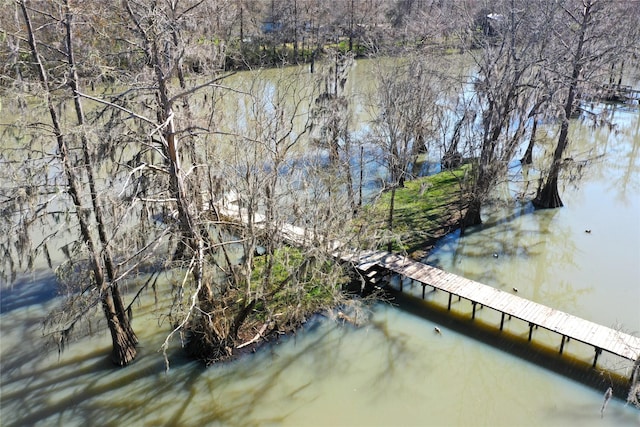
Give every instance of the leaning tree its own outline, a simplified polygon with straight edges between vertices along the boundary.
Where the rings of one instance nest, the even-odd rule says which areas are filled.
[[[143,254],[120,251],[118,244],[126,230],[126,200],[113,205],[109,199],[113,195],[103,177],[104,168],[113,171],[114,162],[104,163],[98,153],[110,149],[101,142],[86,114],[80,94],[81,87],[78,70],[83,64],[77,62],[75,52],[77,41],[75,21],[76,9],[68,0],[58,4],[24,1],[15,3],[22,17],[14,35],[20,42],[21,55],[17,55],[15,87],[28,89],[33,110],[49,115],[47,120],[25,114],[25,119],[10,128],[20,136],[13,150],[3,150],[3,179],[9,184],[2,189],[3,219],[2,246],[5,264],[13,276],[24,258],[28,260],[26,267],[31,269],[35,256],[44,255],[51,268],[55,266],[66,301],[47,320],[48,330],[61,348],[65,346],[73,330],[93,313],[96,307],[102,308],[113,343],[111,358],[116,365],[125,365],[135,358],[138,339],[132,329],[129,306],[125,305],[121,286],[128,272],[135,271],[149,259]],[[60,245],[66,260],[56,266],[52,260],[59,259],[51,253],[55,245]],[[34,79],[39,87],[25,83],[21,79]],[[59,48],[49,42],[56,39],[64,40]]]

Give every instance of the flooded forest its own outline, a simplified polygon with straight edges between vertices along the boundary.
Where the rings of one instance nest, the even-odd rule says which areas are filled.
[[[595,348],[509,317],[471,304],[397,275],[371,280],[344,255],[356,251],[388,251],[636,337],[640,336],[640,24],[640,8],[631,0],[454,1],[416,0],[122,0],[115,4],[90,0],[14,0],[0,8],[0,251],[0,424],[5,425],[314,425],[640,425],[640,360],[626,360]]]

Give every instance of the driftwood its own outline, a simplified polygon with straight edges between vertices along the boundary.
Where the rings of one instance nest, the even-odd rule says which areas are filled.
[[[244,343],[237,346],[236,348],[239,349],[243,348],[256,342],[263,337],[263,335],[267,328],[270,322],[266,322],[261,328],[255,336],[250,340]]]
[[[357,325],[356,320],[350,316],[349,316],[341,311],[340,310],[337,314],[337,318],[346,322],[348,322],[354,325]]]

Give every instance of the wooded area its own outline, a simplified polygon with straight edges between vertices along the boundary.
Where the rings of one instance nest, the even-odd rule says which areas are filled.
[[[540,208],[562,207],[558,184],[589,159],[566,159],[570,119],[583,113],[603,86],[621,83],[625,73],[636,72],[640,53],[640,10],[635,3],[604,0],[457,2],[421,0],[262,0],[124,0],[117,2],[58,0],[6,1],[0,16],[2,73],[0,82],[3,110],[15,112],[15,121],[3,124],[0,179],[2,280],[11,280],[32,266],[36,257],[44,257],[56,272],[66,303],[48,317],[45,330],[62,347],[86,319],[101,307],[113,340],[112,362],[123,366],[135,359],[137,339],[130,323],[136,300],[144,289],[157,292],[160,274],[172,271],[173,304],[168,314],[171,324],[164,350],[178,334],[193,355],[209,364],[235,356],[240,349],[271,334],[294,331],[313,312],[339,305],[358,306],[341,292],[348,275],[331,259],[331,249],[321,243],[335,239],[375,247],[393,242],[395,192],[416,176],[417,156],[439,157],[443,170],[469,164],[459,184],[463,209],[459,226],[463,229],[482,223],[481,210],[508,179],[510,165],[521,160],[537,184],[521,194]],[[350,221],[362,214],[362,154],[366,144],[374,144],[387,175],[381,190],[391,193],[386,231],[372,239]],[[394,56],[394,68],[380,64],[370,105],[375,115],[365,141],[351,132],[348,94],[344,91],[355,57],[376,58]],[[285,222],[308,228],[318,240],[312,247],[290,247],[279,230]],[[243,225],[218,213],[217,205],[234,200],[248,212]],[[238,69],[250,70],[255,77],[244,87],[228,86],[229,77]],[[470,57],[472,75],[462,75],[455,62],[439,61],[445,55]],[[263,66],[278,67],[278,87],[274,89],[260,75]],[[237,100],[238,110],[219,112],[222,98]],[[538,126],[557,127],[542,139]],[[602,125],[595,111],[584,113]],[[282,67],[307,62],[305,69]],[[301,90],[298,79],[309,83]]]

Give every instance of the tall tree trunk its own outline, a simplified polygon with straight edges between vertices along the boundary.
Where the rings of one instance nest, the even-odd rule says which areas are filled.
[[[346,177],[346,183],[347,197],[351,206],[351,209],[354,213],[356,209],[356,204],[353,185],[353,179],[350,158],[351,160],[351,144],[350,137],[347,130],[344,133],[344,151],[346,154],[345,159],[343,165],[343,172]]]
[[[461,135],[462,126],[466,120],[466,112],[460,120],[456,123],[452,137],[449,145],[446,149],[445,153],[441,161],[442,169],[454,169],[461,165],[462,159],[462,155],[458,151],[458,147]]]
[[[534,118],[530,139],[526,150],[523,156],[520,161],[522,165],[531,165],[533,162],[532,152],[535,145],[535,141],[537,130],[537,120]]]
[[[388,228],[390,235],[393,233],[394,215],[394,209],[396,190],[396,183],[394,183],[391,192],[389,211],[388,220]],[[393,245],[393,241],[389,239],[387,250],[392,253]]]
[[[169,190],[176,203],[178,221],[181,239],[185,243],[183,248],[194,262],[191,270],[191,274],[196,289],[197,305],[195,309],[194,318],[189,327],[189,340],[187,349],[192,356],[208,363],[231,356],[231,338],[228,330],[217,330],[214,324],[214,298],[210,283],[205,277],[204,267],[205,259],[205,238],[195,218],[192,207],[194,197],[199,197],[199,191],[196,196],[188,194],[185,179],[185,173],[181,165],[181,157],[179,151],[174,119],[174,115],[167,82],[170,77],[170,73],[164,73],[156,41],[152,45],[152,57],[155,70],[156,82],[158,86],[159,115],[164,143],[162,147],[168,162],[170,182]]]
[[[619,77],[617,83],[618,88],[621,86],[624,74],[624,67],[625,61],[623,60],[620,65]]]
[[[568,140],[569,120],[572,115],[574,108],[580,75],[583,65],[583,49],[588,26],[591,20],[593,3],[585,0],[578,42],[572,63],[572,75],[564,107],[564,114],[562,118],[561,129],[553,158],[551,167],[544,184],[533,201],[535,207],[541,209],[562,207],[563,206],[558,189],[558,181],[565,150],[568,144]]]
[[[461,235],[464,235],[468,227],[474,226],[482,224],[481,211],[482,204],[480,200],[475,197],[469,204],[463,218],[461,222]]]
[[[349,34],[348,49],[351,53],[353,50],[354,28],[354,0],[351,0],[350,6],[349,19]]]
[[[131,325],[118,285],[115,281],[115,264],[112,257],[103,214],[103,208],[96,189],[93,167],[86,135],[82,133],[81,138],[84,164],[90,190],[94,216],[96,221],[99,238],[102,249],[102,256],[110,286],[105,297],[111,300],[102,304],[105,309],[105,315],[110,319],[109,323],[112,327],[111,331],[114,349],[112,355],[112,361],[119,366],[125,365],[135,358],[138,339]],[[79,93],[79,81],[73,47],[73,15],[69,4],[69,0],[65,0],[66,18],[67,57],[70,69],[70,86],[73,92],[74,102],[78,124],[82,126],[86,125],[83,107]],[[113,316],[117,317],[117,322]]]
[[[177,215],[179,247],[176,251],[180,257],[187,257],[191,260],[190,274],[195,287],[193,304],[180,327],[184,327],[189,335],[187,350],[197,358],[210,362],[231,355],[227,330],[217,330],[214,324],[216,320],[213,313],[215,306],[213,291],[204,271],[206,234],[198,222],[194,206],[201,202],[201,194],[199,189],[189,189],[186,180],[186,174],[182,167],[182,158],[180,154],[178,138],[176,132],[173,104],[176,100],[171,98],[169,85],[175,69],[182,90],[186,89],[186,84],[180,63],[182,52],[170,55],[167,62],[164,52],[160,52],[161,38],[152,30],[147,30],[133,10],[130,3],[125,0],[124,5],[130,18],[141,36],[147,59],[153,68],[156,91],[158,126],[161,130],[162,142],[160,147],[166,160],[167,172],[169,176],[169,186],[168,191],[175,204]],[[179,32],[172,31],[170,35],[173,47],[180,49]],[[189,104],[184,100],[183,105],[185,113],[190,114]],[[184,140],[181,145],[188,149],[192,142]],[[173,21],[171,25],[179,26],[178,22]]]
[[[361,208],[363,200],[363,189],[364,167],[364,146],[360,145],[359,169],[359,189],[358,208]]]
[[[43,64],[40,58],[34,31],[31,22],[26,0],[20,3],[28,34],[28,41],[33,59],[43,88],[52,122],[63,170],[67,181],[66,191],[71,198],[74,204],[81,236],[90,254],[91,264],[96,285],[101,290],[103,311],[108,322],[108,326],[112,336],[113,348],[111,359],[116,365],[123,366],[129,363],[135,356],[137,339],[128,325],[128,320],[125,311],[119,313],[118,308],[111,295],[112,290],[105,276],[99,253],[90,230],[88,219],[85,215],[87,208],[83,205],[80,184],[74,171],[75,167],[69,158],[69,151],[51,95],[48,78]],[[122,319],[127,319],[127,324],[123,328]],[[123,305],[119,306],[124,310]]]
[[[293,2],[294,25],[293,32],[293,56],[294,63],[298,64],[298,58],[299,54],[298,49],[298,18],[297,1],[295,0]]]

